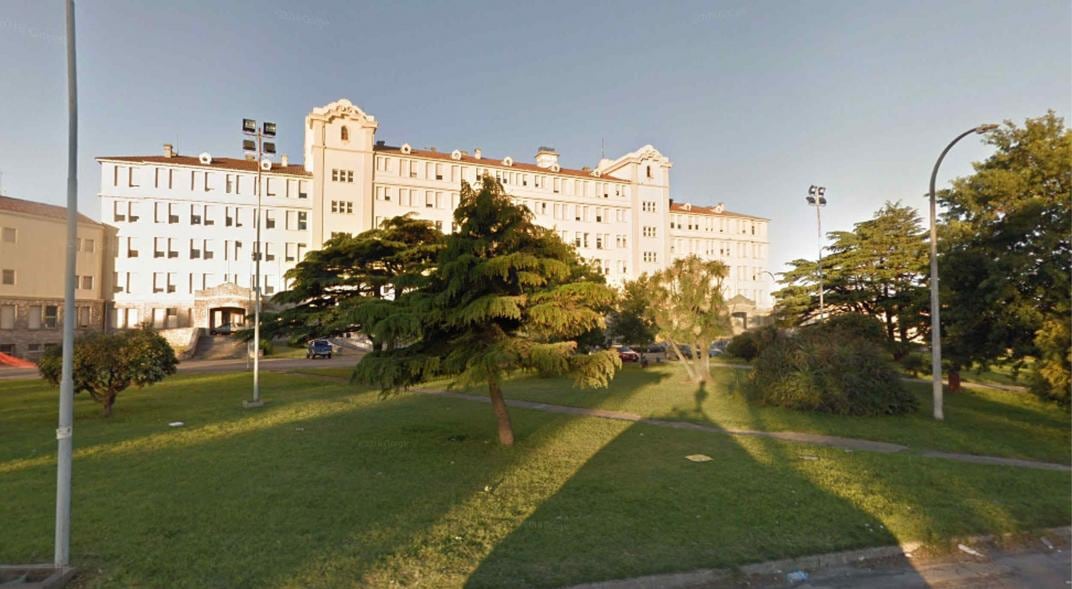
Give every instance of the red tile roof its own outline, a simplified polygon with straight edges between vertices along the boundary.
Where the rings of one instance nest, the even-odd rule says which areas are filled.
[[[606,175],[597,177],[592,175],[591,171],[561,168],[557,173],[552,171],[548,168],[543,168],[531,163],[519,162],[515,160],[511,166],[507,166],[502,163],[503,158],[495,158],[484,156],[479,159],[470,154],[462,154],[460,160],[453,160],[450,152],[445,152],[426,150],[412,149],[409,155],[423,158],[453,161],[496,168],[520,170],[551,175],[555,174],[576,177],[582,177],[588,180],[622,183],[628,183],[628,181]],[[373,151],[395,154],[401,156],[408,155],[402,153],[399,146],[376,145]]]
[[[67,217],[67,209],[64,207],[6,196],[0,195],[0,211],[5,211],[65,221]],[[79,218],[80,222],[96,225],[102,224],[80,213]]]
[[[723,209],[720,213],[714,207],[697,205],[688,203],[672,202],[670,209],[672,213],[698,214],[701,215],[727,216],[743,217],[761,220],[770,220],[765,218],[747,214],[735,212]],[[687,204],[690,208],[685,208]]]
[[[98,157],[97,161],[118,161],[138,163],[146,163],[165,164],[227,170],[235,170],[249,172],[256,172],[259,164],[254,160],[220,157],[213,157],[211,164],[201,164],[199,157],[178,155],[171,157],[160,155],[157,156],[112,156]],[[308,177],[312,177],[301,164],[291,164],[284,166],[274,162],[269,173]]]

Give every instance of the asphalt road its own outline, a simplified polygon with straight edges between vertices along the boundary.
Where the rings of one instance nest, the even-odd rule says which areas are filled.
[[[331,359],[281,358],[261,358],[260,367],[263,371],[283,372],[306,368],[352,367],[361,357],[361,352],[353,352],[348,354],[334,355]],[[247,359],[228,359],[226,360],[189,360],[181,362],[178,367],[178,373],[205,373],[234,371],[247,369]],[[0,367],[0,381],[5,380],[31,379],[38,377],[37,368],[22,368]],[[251,370],[251,360],[248,364]]]

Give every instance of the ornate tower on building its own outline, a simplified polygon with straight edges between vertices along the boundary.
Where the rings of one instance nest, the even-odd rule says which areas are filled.
[[[378,126],[376,120],[346,99],[341,99],[324,106],[315,108],[306,116],[304,166],[313,176],[313,216],[323,222],[313,224],[313,248],[317,247],[336,233],[359,233],[373,227],[372,213],[375,133]]]

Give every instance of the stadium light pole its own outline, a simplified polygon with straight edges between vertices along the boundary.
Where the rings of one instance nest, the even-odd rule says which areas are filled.
[[[68,105],[68,134],[66,252],[64,283],[64,311],[62,327],[62,362],[59,404],[58,426],[56,432],[58,446],[55,536],[54,541],[54,567],[60,569],[69,566],[73,416],[73,361],[74,349],[76,246],[77,226],[77,141],[78,137],[75,26],[74,0],[66,0],[66,30]]]
[[[815,207],[817,218],[818,269],[819,314],[820,321],[825,318],[824,307],[823,273],[822,264],[822,253],[823,249],[822,244],[821,219],[820,209],[828,203],[825,197],[826,188],[821,186],[811,185],[806,198],[808,205]]]
[[[254,312],[253,388],[252,400],[242,402],[245,408],[253,408],[262,406],[263,402],[260,397],[259,382],[260,332],[260,313],[262,304],[260,263],[262,256],[261,227],[263,222],[262,205],[262,171],[267,160],[263,158],[264,153],[275,153],[275,143],[262,141],[265,137],[274,138],[276,133],[276,124],[271,122],[264,122],[261,128],[254,119],[243,119],[243,133],[256,139],[243,139],[243,151],[256,153],[256,180],[255,191],[257,198],[256,218],[254,223],[255,229],[255,242],[253,250],[254,268],[254,280],[252,285],[255,293]]]
[[[931,317],[932,373],[933,415],[936,420],[944,420],[941,356],[941,341],[939,295],[939,280],[937,259],[936,182],[937,173],[944,158],[954,145],[970,134],[983,134],[998,128],[998,124],[983,124],[962,133],[952,140],[941,153],[933,168],[930,180],[929,207],[930,225],[930,293]]]

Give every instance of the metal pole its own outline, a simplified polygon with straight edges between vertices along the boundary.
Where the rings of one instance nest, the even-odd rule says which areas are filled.
[[[933,416],[937,420],[944,420],[941,352],[941,340],[939,290],[939,281],[937,257],[936,191],[935,187],[937,173],[944,158],[953,146],[967,135],[984,132],[986,126],[980,126],[967,131],[957,136],[941,153],[934,166],[930,180],[930,195],[929,204],[930,226],[930,293],[931,315],[932,371]]]
[[[254,249],[255,255],[255,279],[254,283],[255,293],[255,314],[253,364],[253,397],[251,405],[256,406],[260,405],[259,382],[260,327],[261,293],[261,279],[260,262],[262,255],[261,231],[262,215],[262,181],[261,177],[262,141],[262,133],[258,128],[257,135],[257,205],[255,225],[256,244]]]
[[[817,217],[817,233],[818,255],[818,269],[819,275],[818,279],[819,299],[819,308],[820,322],[824,319],[825,315],[824,310],[824,291],[823,287],[822,248],[821,216],[820,211],[821,205],[817,202],[815,206]]]
[[[75,15],[73,0],[67,0],[66,7],[68,114],[68,141],[66,253],[62,350],[62,366],[57,435],[58,445],[57,469],[56,514],[54,546],[54,565],[58,568],[66,567],[69,563],[72,451],[73,419],[73,371],[75,308],[76,241],[77,237],[77,133],[78,129],[77,110]]]

